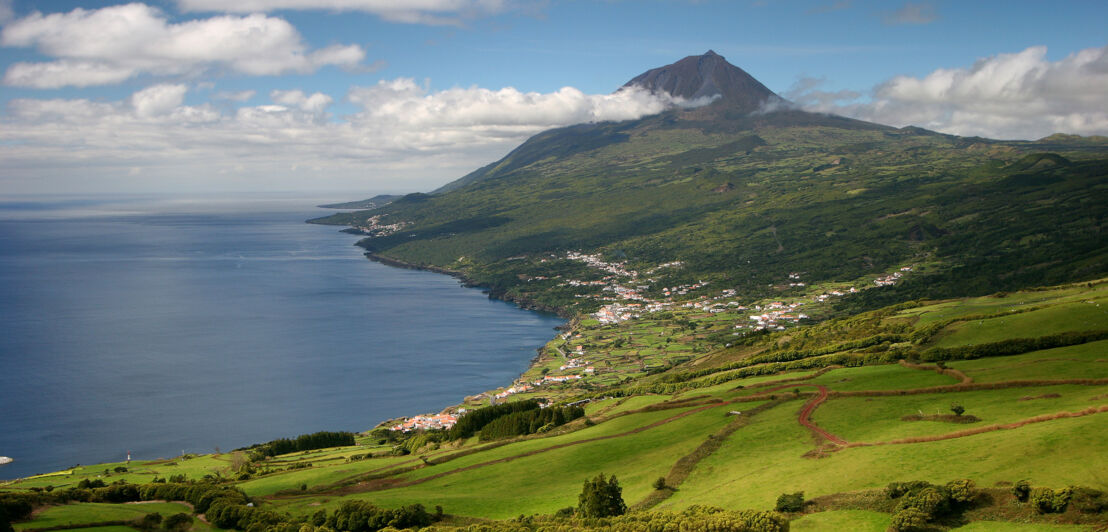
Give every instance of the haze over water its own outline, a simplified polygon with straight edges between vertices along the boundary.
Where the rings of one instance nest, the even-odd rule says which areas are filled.
[[[321,430],[366,430],[384,419],[439,410],[473,393],[507,384],[517,377],[562,320],[493,300],[445,275],[387,267],[364,259],[354,235],[339,233],[336,227],[304,224],[305,219],[333,212],[312,207],[325,200],[254,199],[240,200],[65,199],[37,198],[0,203],[0,453],[17,461],[0,469],[0,478],[12,478],[57,470],[71,465],[123,460],[128,450],[136,460],[169,457],[185,452],[211,452]]]

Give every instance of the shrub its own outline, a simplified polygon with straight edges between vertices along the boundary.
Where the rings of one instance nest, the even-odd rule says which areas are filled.
[[[1072,488],[1064,488],[1056,491],[1045,487],[1032,489],[1029,499],[1035,510],[1039,513],[1060,513],[1064,512],[1069,503],[1073,490]]]
[[[960,416],[964,413],[965,409],[963,406],[957,403],[953,403],[950,409],[956,416]]]
[[[1031,483],[1026,479],[1017,481],[1011,490],[1012,494],[1021,502],[1027,502],[1031,492]]]
[[[139,530],[148,531],[156,530],[162,522],[163,518],[161,514],[156,512],[148,514],[137,520],[135,525]]]
[[[658,477],[651,486],[656,490],[662,490],[666,488],[666,481],[665,477]]]
[[[962,479],[949,482],[945,486],[951,500],[957,503],[969,503],[975,498],[976,494],[975,484],[972,480],[966,479]]]
[[[915,508],[925,513],[929,518],[946,512],[949,508],[950,497],[943,489],[933,486],[928,486],[903,498],[898,505],[898,509]]]
[[[929,515],[923,511],[917,508],[909,507],[896,512],[891,519],[890,530],[897,532],[911,532],[925,530],[929,519]]]
[[[798,512],[802,510],[804,505],[804,497],[803,492],[796,492],[791,494],[785,493],[782,494],[777,498],[775,510],[779,512]]]
[[[185,513],[177,513],[166,518],[163,523],[164,528],[169,531],[176,531],[188,529],[192,525],[193,518],[189,515]]]
[[[888,499],[897,499],[905,495],[919,490],[930,485],[927,481],[909,481],[907,482],[891,482],[885,489],[885,494]]]

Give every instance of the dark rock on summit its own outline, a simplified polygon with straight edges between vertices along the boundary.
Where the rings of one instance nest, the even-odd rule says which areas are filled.
[[[638,86],[656,93],[665,93],[691,101],[702,99],[718,99],[729,107],[749,112],[758,110],[768,103],[785,101],[746,72],[727,62],[725,58],[710,50],[703,55],[687,57],[672,64],[650,70],[630,80],[624,87]]]

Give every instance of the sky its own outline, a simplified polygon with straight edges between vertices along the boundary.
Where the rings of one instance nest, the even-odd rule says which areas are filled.
[[[691,0],[155,0],[141,2],[0,0],[0,198],[30,194],[199,193],[266,191],[324,191],[361,196],[431,190],[501,157],[539,131],[575,123],[639,118],[682,102],[639,90],[616,90],[643,71],[712,49],[800,107],[898,126],[913,125],[952,134],[1008,139],[1036,139],[1055,133],[1108,136],[1108,2],[1077,0],[1053,3],[1037,1]]]

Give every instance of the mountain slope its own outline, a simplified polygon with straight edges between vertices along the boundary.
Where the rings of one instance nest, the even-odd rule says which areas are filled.
[[[563,309],[590,310],[599,305],[598,294],[550,281],[524,280],[538,276],[553,279],[576,268],[561,257],[568,250],[595,252],[640,270],[679,260],[684,267],[666,272],[647,294],[669,285],[705,278],[756,298],[779,292],[791,272],[803,272],[812,280],[843,280],[878,274],[909,264],[928,264],[919,276],[885,290],[850,299],[862,309],[912,298],[974,294],[1097,277],[1108,273],[1108,242],[1102,228],[1108,209],[1108,143],[1055,137],[1038,142],[997,141],[944,135],[912,127],[902,129],[792,109],[750,112],[746,102],[772,97],[769,91],[729,82],[742,76],[706,78],[690,65],[712,65],[708,72],[726,71],[718,55],[689,58],[634,78],[653,87],[693,95],[710,86],[721,94],[712,104],[693,109],[677,109],[635,121],[578,125],[539,133],[502,159],[428,195],[413,195],[374,211],[329,217],[324,222],[363,227],[371,237],[361,243],[376,255],[418,265],[451,269],[503,296]],[[365,221],[371,216],[393,225],[382,232]]]

